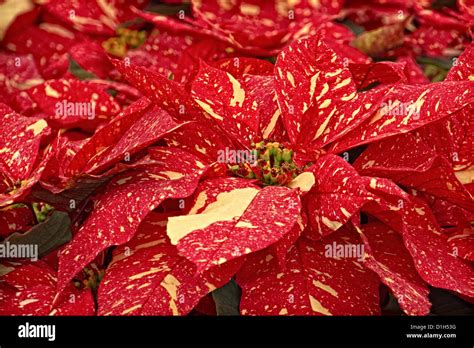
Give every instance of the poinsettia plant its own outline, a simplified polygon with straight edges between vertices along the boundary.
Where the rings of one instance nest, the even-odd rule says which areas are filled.
[[[0,26],[0,116],[3,122],[0,137],[0,315],[370,315],[393,314],[386,304],[395,299],[398,314],[416,315],[441,314],[431,302],[437,288],[470,304],[474,298],[474,153],[473,149],[474,83],[473,4],[462,0],[451,6],[433,1],[229,1],[127,1],[39,1],[1,2],[0,9],[8,14]]]

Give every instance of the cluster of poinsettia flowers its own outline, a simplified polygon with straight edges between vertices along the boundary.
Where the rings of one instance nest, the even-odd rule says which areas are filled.
[[[444,289],[471,303],[474,299],[474,148],[474,48],[470,29],[474,21],[474,2],[461,0],[451,7],[438,6],[436,1],[321,1],[193,0],[190,7],[179,1],[111,1],[7,0],[0,3],[0,238],[0,299],[0,315],[186,315],[190,313],[216,313],[215,292],[231,283],[239,286],[239,310],[242,315],[379,315],[387,292],[407,315],[430,314],[430,288]],[[11,256],[21,245],[37,245],[38,258]],[[434,63],[441,61],[453,66],[447,71]],[[158,14],[165,7],[172,14]]]

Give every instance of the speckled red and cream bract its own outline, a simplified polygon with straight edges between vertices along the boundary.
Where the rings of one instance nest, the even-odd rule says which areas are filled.
[[[458,1],[455,8],[434,9],[430,1],[225,1],[190,1],[189,11],[167,16],[149,11],[148,1],[89,0],[85,1],[21,1],[14,11],[11,0],[0,2],[6,20],[0,24],[0,243],[14,233],[30,233],[50,207],[69,212],[72,239],[36,261],[0,260],[0,315],[189,315],[197,312],[214,313],[213,291],[234,280],[242,290],[239,308],[241,315],[381,315],[388,291],[406,315],[430,315],[432,288],[444,289],[464,299],[474,299],[473,236],[474,206],[473,159],[474,74],[472,37],[467,30],[473,19],[471,1]],[[260,157],[253,165],[221,158],[225,153],[255,150]],[[123,43],[123,26],[145,35],[139,47]],[[364,31],[356,35],[346,24],[350,20]],[[122,55],[111,49],[110,43],[119,44]],[[449,73],[441,66],[453,61]]]

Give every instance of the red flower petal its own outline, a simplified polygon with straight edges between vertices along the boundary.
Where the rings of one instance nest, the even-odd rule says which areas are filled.
[[[122,170],[117,164],[123,160],[125,166],[134,164],[132,157],[141,150],[154,143],[168,132],[179,126],[174,121],[166,112],[151,104],[148,99],[143,98],[128,107],[109,123],[101,128],[90,138],[76,142],[67,142],[57,154],[55,161],[48,164],[47,172],[43,175],[42,184],[53,192],[58,193],[69,187],[73,186],[83,179],[91,175],[95,181],[102,180],[105,176],[110,175]],[[103,172],[110,167],[111,171]]]
[[[425,282],[421,279],[416,270],[411,256],[406,248],[400,235],[386,226],[380,223],[372,223],[363,226],[358,230],[364,243],[366,256],[364,260],[364,265],[379,275],[382,282],[389,287],[398,301],[402,309],[409,315],[428,315],[431,305],[428,296],[429,290]]]
[[[344,8],[348,13],[349,18],[356,23],[366,28],[371,29],[376,28],[383,24],[389,24],[400,21],[400,19],[406,17],[407,13],[412,10],[413,5],[413,1],[399,0],[391,0],[387,1],[383,0],[371,0],[367,1],[351,1],[350,3],[346,3]],[[420,0],[420,4],[424,2],[426,6],[431,6],[431,0]]]
[[[383,96],[387,92],[383,89],[376,89],[363,93],[358,93],[350,71],[346,68],[347,64],[316,35],[299,41],[291,45],[281,53],[275,67],[276,79],[276,89],[278,96],[278,100],[284,123],[289,137],[292,142],[311,143],[313,148],[319,148],[345,135],[356,127],[369,117],[379,105]]]
[[[92,213],[71,242],[64,248],[60,256],[59,269],[58,292],[60,293],[75,274],[96,257],[98,253],[110,246],[124,244],[132,238],[141,222],[147,214],[158,206],[167,198],[183,198],[189,196],[195,189],[204,167],[196,158],[180,150],[168,148],[158,149],[153,150],[153,157],[159,159],[159,164],[154,164],[126,172],[116,177],[107,185],[103,194],[98,200]]]
[[[235,139],[246,145],[250,144],[251,140],[255,135],[258,130],[259,125],[259,121],[256,103],[248,101],[246,87],[234,77],[228,73],[211,67],[203,62],[201,62],[201,66],[198,74],[192,85],[192,95],[197,104],[226,132],[230,133]]]
[[[467,40],[467,35],[465,36],[465,30],[456,30],[439,27],[431,25],[424,25],[417,29],[413,34],[406,38],[406,44],[410,50],[416,52],[421,55],[436,57],[441,56],[453,56],[459,54],[463,49]]]
[[[392,24],[384,25],[373,30],[365,31],[356,38],[352,44],[356,48],[372,57],[382,56],[387,51],[403,44],[404,40],[404,29],[406,24],[405,21],[399,21]]]
[[[274,66],[269,61],[254,58],[242,57],[236,57],[232,58],[225,58],[218,61],[213,64],[214,67],[227,73],[240,80],[246,75],[254,75],[273,76]]]
[[[472,44],[466,48],[462,54],[458,57],[453,65],[452,69],[451,69],[446,77],[447,81],[474,81],[474,67],[473,63],[474,59],[474,44]]]
[[[40,156],[38,160],[39,162],[30,176],[20,181],[18,185],[14,186],[14,189],[9,191],[5,193],[0,193],[0,206],[6,206],[10,205],[19,200],[29,193],[30,190],[40,179],[44,170],[45,170],[47,164],[53,156],[58,146],[54,143],[45,148],[41,153],[41,158]],[[9,186],[7,187],[10,189],[13,187]]]
[[[343,61],[346,65],[349,64],[366,64],[371,63],[372,59],[365,54],[359,50],[347,44],[343,44],[328,40],[327,39],[326,43]]]
[[[96,133],[83,144],[76,149],[73,159],[75,159],[70,161],[70,166],[64,169],[66,176],[71,176],[83,172],[86,166],[92,167],[96,165],[102,164],[101,161],[97,161],[96,157],[103,151],[108,154],[133,125],[136,122],[146,113],[151,111],[152,107],[150,102],[147,98],[143,98],[128,107],[108,124],[96,131]],[[105,152],[104,149],[111,149]],[[120,155],[124,156],[125,152]]]
[[[66,299],[53,305],[53,300],[55,295],[56,281],[56,274],[50,267],[41,261],[33,263],[22,265],[9,272],[0,278],[9,287],[0,287],[0,315],[40,315],[44,316],[49,315],[94,315],[95,309],[94,301],[90,290],[79,290],[71,284],[66,288]]]
[[[470,261],[474,261],[474,229],[471,227],[459,228],[455,233],[450,235],[448,239],[448,243],[454,255]]]
[[[85,172],[93,173],[99,173],[112,164],[119,162],[120,160],[124,160],[124,156],[130,156],[147,147],[153,144],[165,134],[171,131],[178,126],[167,112],[157,107],[152,107],[144,112],[142,117],[136,120],[132,125],[112,147],[106,152],[102,146],[100,153],[94,157],[93,162],[89,161],[87,165],[84,169]],[[116,131],[116,127],[108,127],[110,131]],[[100,138],[106,135],[101,132]]]
[[[279,265],[283,270],[286,266],[286,257],[289,251],[298,239],[305,229],[307,225],[308,219],[305,213],[302,213],[298,218],[292,229],[281,239],[277,242],[271,246],[269,248],[274,256],[277,258]]]
[[[220,287],[229,281],[240,265],[240,261],[235,262],[231,265],[227,264],[215,271],[204,274],[196,274],[196,267],[193,263],[178,255],[176,248],[170,244],[166,232],[167,217],[152,212],[141,225],[135,237],[128,243],[117,248],[99,289],[99,315],[186,315],[198,304],[199,300],[216,288]]]
[[[417,133],[424,143],[433,149],[433,153],[437,154],[450,164],[458,181],[462,183],[467,190],[469,190],[468,186],[473,182],[474,178],[472,167],[474,163],[474,153],[471,146],[474,142],[474,118],[471,117],[474,107],[470,105],[449,118],[420,129]],[[454,185],[451,182],[450,186]]]
[[[287,255],[285,271],[280,269],[276,260],[269,252],[263,251],[250,256],[237,275],[237,281],[242,289],[241,308],[242,315],[380,315],[379,300],[379,281],[376,275],[363,267],[362,263],[355,258],[338,257],[332,258],[327,252],[330,248],[352,244],[351,248],[361,244],[354,232],[344,228],[321,241],[316,242],[301,238]]]
[[[0,168],[9,178],[14,183],[20,180],[27,179],[30,175],[34,167],[38,157],[42,138],[50,134],[50,130],[48,124],[44,119],[28,117],[24,117],[16,113],[5,104],[0,104],[0,114],[2,126],[2,131],[0,135]]]
[[[374,207],[365,206],[364,210],[381,220],[401,234],[405,245],[413,258],[416,269],[425,282],[435,287],[451,290],[470,297],[474,295],[473,285],[474,273],[474,266],[452,254],[454,250],[448,245],[447,237],[443,235],[434,217],[428,207],[419,200],[408,195],[388,180],[372,178],[368,186],[378,197]]]
[[[405,63],[404,72],[408,79],[408,83],[413,84],[426,84],[430,82],[428,78],[424,74],[420,67],[412,57],[406,56],[397,58],[397,63]]]
[[[180,127],[167,134],[164,138],[168,145],[184,149],[210,163],[215,162],[218,158],[220,151],[225,151],[226,148],[234,148],[233,144],[231,140],[223,134],[214,129],[210,129],[207,125],[200,122],[190,122],[184,124]]]
[[[212,31],[205,28],[194,27],[187,21],[193,22],[187,18],[186,21],[180,20],[175,20],[175,19],[165,15],[142,11],[132,8],[132,11],[138,16],[146,21],[153,23],[157,28],[166,31],[176,34],[192,34],[198,36],[203,36],[208,35],[212,36]]]
[[[41,85],[34,87],[28,91],[29,96],[36,102],[40,111],[48,116],[51,123],[59,127],[82,127],[86,129],[95,129],[97,125],[110,119],[120,111],[120,107],[116,102],[113,97],[108,94],[99,86],[90,84],[84,81],[69,79],[62,79],[60,80],[50,80]]]
[[[458,0],[457,3],[458,8],[467,15],[471,17],[474,17],[474,4],[472,0]]]
[[[199,107],[181,85],[163,76],[145,68],[132,65],[123,61],[113,60],[114,64],[119,71],[128,81],[131,84],[141,91],[146,96],[153,100],[157,105],[167,111],[174,117],[181,120],[198,120],[203,121],[203,114]]]
[[[25,232],[29,230],[34,223],[34,219],[32,210],[28,206],[24,205],[14,205],[0,209],[0,238],[6,238],[11,234],[15,232]]]
[[[355,81],[358,90],[364,89],[375,83],[385,84],[402,83],[406,82],[406,77],[404,73],[404,66],[400,64],[392,62],[375,62],[377,63],[361,64],[350,64],[349,68]]]
[[[304,175],[313,175],[314,188],[305,196],[305,199],[311,228],[306,230],[305,235],[312,240],[317,240],[332,233],[344,225],[353,215],[357,213],[364,203],[370,198],[365,188],[365,180],[359,176],[355,169],[340,157],[331,154],[321,157]]]
[[[71,0],[50,0],[45,6],[47,11],[61,20],[70,25],[75,29],[79,31],[91,34],[108,35],[113,35],[117,26],[125,21],[133,19],[133,15],[130,8],[135,7],[141,8],[147,5],[148,1],[138,0],[133,0],[125,2],[116,0],[105,2],[96,0],[84,2],[78,2]]]
[[[107,80],[94,79],[92,80],[88,80],[91,84],[95,84],[100,86],[101,88],[115,92],[115,98],[119,104],[124,105],[129,105],[141,98],[142,96],[141,92],[136,89],[128,84]]]
[[[382,106],[372,118],[368,119],[357,128],[339,140],[331,147],[331,151],[340,152],[353,147],[385,138],[403,132],[407,132],[454,114],[473,102],[472,92],[474,84],[469,82],[441,82],[436,84],[424,85],[397,85],[392,88],[379,103],[383,102]]]
[[[435,222],[427,207],[422,205],[417,204],[411,209],[406,211],[404,215],[406,223],[405,229],[403,233],[405,244],[413,257],[419,273],[423,279],[433,286],[451,290],[470,297],[474,296],[474,289],[473,285],[474,273],[474,269],[473,265],[463,261],[452,254],[454,252],[444,237],[436,233],[437,227]]]
[[[67,72],[69,65],[66,53],[70,47],[77,43],[77,38],[75,32],[68,29],[59,24],[44,22],[38,25],[34,23],[15,31],[11,31],[3,43],[9,49],[18,54],[30,54],[32,55],[41,74],[46,79],[52,79],[61,77]]]
[[[89,72],[102,79],[106,79],[109,75],[113,68],[113,66],[109,60],[107,54],[99,43],[88,40],[79,43],[71,47],[68,52],[73,60],[83,69]]]
[[[242,256],[262,249],[278,241],[291,230],[297,219],[301,206],[298,195],[295,191],[284,187],[270,186],[260,189],[247,180],[238,180],[230,179],[216,179],[210,188],[200,188],[195,204],[187,215],[171,217],[168,224],[167,232],[172,244],[177,246],[179,253],[196,264],[198,271],[202,272]]]
[[[349,70],[344,65],[342,61],[321,39],[319,35],[297,41],[282,51],[279,56],[275,66],[276,91],[286,130],[291,141],[296,144],[299,135],[302,131],[303,124],[314,132],[309,139],[316,137],[323,133],[329,121],[336,111],[338,106],[356,97],[356,88]]]
[[[181,57],[188,47],[192,44],[193,40],[190,36],[179,35],[175,35],[165,32],[158,33],[152,33],[143,44],[137,49],[128,51],[127,56],[132,64],[139,66],[143,66],[161,74],[168,78],[171,74],[175,74],[179,69],[180,71],[183,67],[179,65]]]
[[[283,39],[290,21],[288,17],[288,9],[276,6],[275,1],[270,1],[259,3],[254,3],[230,4],[222,6],[222,3],[216,0],[211,0],[203,2],[193,1],[193,12],[199,25],[206,27],[213,31],[215,35],[224,39],[239,48],[243,48],[256,54],[261,54],[275,47],[281,46]]]
[[[474,204],[469,193],[457,179],[449,162],[424,143],[422,139],[414,134],[409,133],[401,135],[370,145],[356,161],[353,166],[363,175],[389,178],[398,184],[413,188],[450,202],[470,211],[474,211]]]
[[[468,225],[470,221],[474,220],[474,212],[469,212],[466,210],[461,208],[456,205],[446,201],[434,197],[429,195],[424,195],[426,197],[421,197],[423,194],[420,192],[420,198],[424,199],[430,207],[439,225],[444,227],[453,226],[464,226]]]
[[[19,95],[20,91],[34,86],[43,82],[43,79],[39,73],[34,60],[31,54],[26,55],[12,54],[0,52],[0,74],[4,75],[0,82],[0,102],[13,106],[18,103],[19,105],[18,109],[21,109],[21,100],[26,97]],[[30,107],[31,102],[27,102],[27,107]],[[14,102],[16,98],[18,101]]]

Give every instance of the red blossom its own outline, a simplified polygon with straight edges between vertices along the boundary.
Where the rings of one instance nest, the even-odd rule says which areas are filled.
[[[382,315],[381,294],[389,292],[406,315],[429,315],[436,305],[434,288],[444,289],[467,301],[474,299],[473,238],[474,205],[473,144],[474,80],[471,1],[466,0],[440,7],[431,1],[220,1],[162,2],[105,0],[20,2],[16,9],[9,0],[0,3],[0,86],[0,242],[3,247],[13,237],[47,244],[38,260],[10,257],[0,263],[0,315],[159,315],[220,314],[218,295],[232,285],[242,293],[236,301],[240,315]],[[60,226],[50,222],[60,213],[69,222]]]

